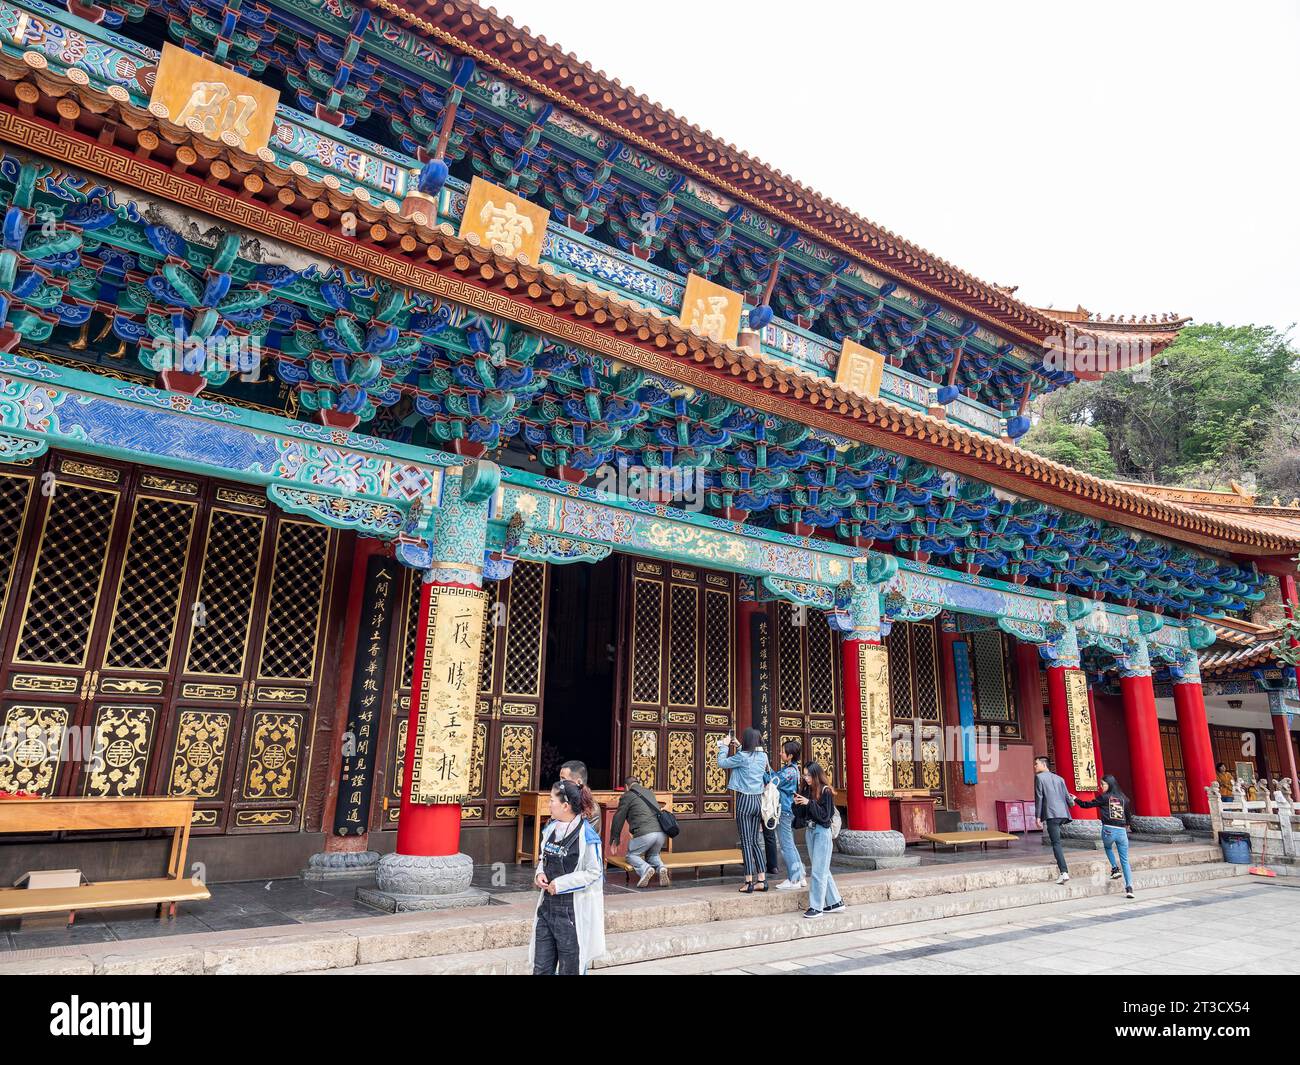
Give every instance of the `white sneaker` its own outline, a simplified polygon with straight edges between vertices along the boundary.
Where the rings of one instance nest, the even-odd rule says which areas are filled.
[[[645,888],[655,875],[655,871],[653,867],[649,867],[641,874],[637,884],[638,888]]]
[[[1070,880],[1070,876],[1067,872],[1063,872],[1055,882],[1058,885],[1062,885]]]
[[[796,889],[797,885],[793,883],[788,878],[775,886],[777,891],[787,891]]]

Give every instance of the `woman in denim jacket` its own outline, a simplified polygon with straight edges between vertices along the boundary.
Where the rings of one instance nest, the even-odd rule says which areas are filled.
[[[739,750],[733,755],[727,752],[735,737],[730,735],[718,741],[717,766],[731,770],[727,787],[735,793],[736,817],[746,874],[741,893],[753,893],[756,889],[765,892],[767,888],[765,879],[766,863],[761,816],[761,796],[770,768],[766,753],[761,749],[761,732],[751,727],[743,731]]]
[[[778,891],[803,889],[807,887],[805,870],[793,838],[793,798],[800,785],[801,774],[799,764],[802,748],[799,740],[788,740],[782,747],[783,764],[780,769],[769,775],[769,779],[775,779],[780,794],[781,814],[777,830],[777,837],[786,871],[786,880],[776,886]]]

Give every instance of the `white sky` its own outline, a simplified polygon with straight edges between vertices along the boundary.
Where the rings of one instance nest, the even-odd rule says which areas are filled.
[[[493,0],[496,10],[683,117],[986,281],[1020,286],[1017,296],[1036,305],[1124,314],[1175,311],[1203,320],[1290,326],[1300,315],[1300,0],[1226,3],[1091,0],[1087,3],[937,0],[850,3],[821,0]]]

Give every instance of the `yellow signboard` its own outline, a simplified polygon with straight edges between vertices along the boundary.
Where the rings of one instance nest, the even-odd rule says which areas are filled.
[[[741,295],[692,273],[688,277],[679,319],[682,325],[700,335],[719,342],[733,344],[737,339],[743,301]]]
[[[550,212],[478,176],[472,180],[458,235],[463,239],[472,233],[488,248],[499,247],[506,254],[513,257],[526,257],[529,263],[539,263]]]
[[[842,344],[835,384],[861,396],[874,399],[879,397],[885,360],[883,355],[846,338]]]
[[[165,43],[155,78],[150,102],[164,104],[172,123],[186,127],[193,119],[199,123],[203,134],[213,140],[221,140],[223,134],[233,134],[242,150],[253,153],[269,143],[280,93],[275,90],[170,43]]]
[[[1064,673],[1066,696],[1066,704],[1075,779],[1074,788],[1080,791],[1095,791],[1098,786],[1086,673],[1076,669],[1066,669]]]
[[[858,643],[858,663],[864,797],[872,798],[890,797],[895,789],[891,741],[892,723],[890,704],[889,665],[887,649],[881,644]]]
[[[414,747],[410,801],[419,804],[459,804],[469,797],[475,706],[477,697],[487,593],[479,589],[434,586],[425,588],[429,594],[428,623],[421,653],[422,675],[418,725]]]

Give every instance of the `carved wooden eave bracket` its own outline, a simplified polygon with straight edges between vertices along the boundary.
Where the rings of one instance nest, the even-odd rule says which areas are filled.
[[[254,155],[132,105],[123,90],[99,92],[73,67],[66,76],[51,73],[37,53],[27,53],[22,61],[0,56],[0,139],[394,283],[456,302],[765,412],[924,461],[1065,509],[1183,542],[1246,556],[1275,556],[1300,550],[1300,537],[1262,531],[1235,517],[1200,511],[1076,471],[999,440],[885,401],[865,398],[766,355],[712,341],[683,328],[674,318],[571,276],[456,237],[447,226],[432,227],[421,215],[403,219],[395,202],[375,203],[364,190],[346,192],[332,176],[316,181],[301,163],[282,168],[268,149]],[[355,238],[342,236],[341,216],[350,211],[364,222]]]

